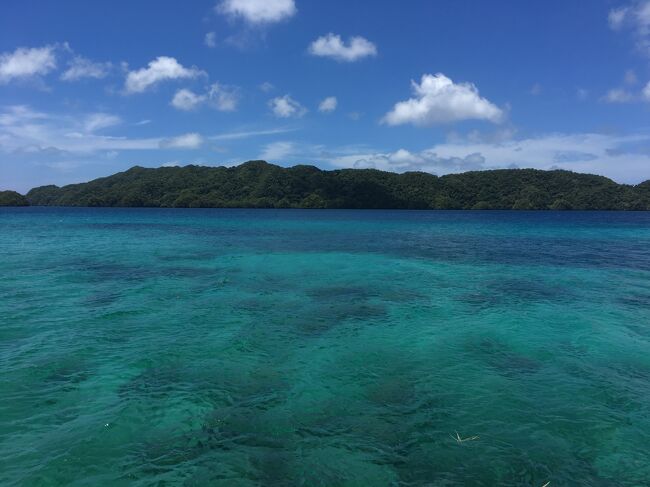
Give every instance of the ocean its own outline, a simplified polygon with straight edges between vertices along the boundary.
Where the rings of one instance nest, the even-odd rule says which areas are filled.
[[[550,486],[650,486],[650,213],[570,212],[101,209],[21,208],[0,210],[0,484],[4,486],[159,485],[297,486]]]

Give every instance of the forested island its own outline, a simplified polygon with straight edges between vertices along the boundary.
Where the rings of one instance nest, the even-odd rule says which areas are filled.
[[[29,206],[28,200],[22,195],[14,191],[0,191],[0,206]]]
[[[395,173],[369,169],[322,170],[313,166],[302,165],[286,168],[260,161],[250,161],[236,167],[212,167],[198,166],[147,168],[136,166],[126,171],[85,183],[62,186],[45,186],[32,189],[25,197],[10,191],[0,192],[0,205],[9,206],[27,205],[48,206],[216,208],[428,209],[575,210],[650,210],[650,180],[635,186],[619,184],[605,177],[558,170],[511,169],[478,171],[440,176],[419,172]]]

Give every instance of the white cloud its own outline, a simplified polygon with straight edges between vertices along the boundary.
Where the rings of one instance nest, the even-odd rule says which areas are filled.
[[[188,89],[182,89],[177,91],[172,100],[171,103],[172,106],[180,110],[189,111],[193,110],[199,107],[207,98],[203,95],[198,95],[192,91]]]
[[[644,100],[650,102],[650,82],[648,82],[644,88],[642,93]]]
[[[104,113],[95,113],[82,116],[53,115],[35,111],[25,106],[10,106],[0,110],[0,152],[15,154],[44,154],[50,159],[60,155],[66,156],[71,154],[86,157],[90,155],[123,150],[195,149],[201,146],[205,140],[199,133],[189,133],[175,137],[163,138],[159,137],[138,139],[118,136],[99,135],[94,132],[122,123],[118,116]]]
[[[169,138],[161,140],[159,144],[160,148],[171,149],[196,149],[200,147],[203,143],[203,138],[200,134],[196,133],[188,133],[180,136]]]
[[[332,96],[330,96],[321,101],[319,105],[319,111],[325,113],[329,113],[335,111],[337,107],[338,103],[338,101],[336,97]]]
[[[462,157],[453,156],[449,157],[442,157],[432,150],[427,150],[415,153],[402,149],[389,153],[375,153],[348,155],[338,157],[330,161],[334,166],[348,168],[371,168],[395,172],[422,171],[438,174],[443,174],[484,169],[485,159],[481,154],[475,153],[466,155]]]
[[[628,70],[625,72],[624,79],[624,83],[631,86],[636,84],[638,83],[638,79],[635,71],[633,70]]]
[[[224,86],[218,83],[214,83],[209,88],[207,97],[210,103],[216,110],[225,112],[236,111],[240,99],[239,90],[235,87]]]
[[[275,88],[274,85],[269,82],[264,82],[259,85],[259,89],[263,92],[267,93],[271,91]]]
[[[576,95],[578,99],[582,101],[586,100],[589,96],[589,91],[583,88],[578,88],[576,92]]]
[[[371,167],[398,172],[413,171],[425,171],[441,175],[465,171],[514,167],[542,169],[546,170],[559,168],[585,173],[601,174],[621,182],[636,184],[649,178],[650,154],[648,150],[650,134],[614,135],[584,133],[580,134],[552,134],[536,137],[496,141],[477,141],[473,138],[438,144],[426,150],[415,152],[402,149],[395,152],[369,152],[343,155],[326,160],[335,167]]]
[[[224,14],[232,18],[240,18],[251,24],[271,24],[292,17],[297,11],[294,0],[222,0],[216,7],[217,12]]]
[[[99,130],[117,125],[121,123],[120,117],[114,115],[103,113],[96,113],[88,116],[84,123],[84,128],[85,132],[92,133]]]
[[[0,110],[0,151],[11,153],[81,154],[85,155],[114,150],[146,150],[159,148],[160,138],[138,139],[100,135],[92,132],[119,123],[118,117],[108,114],[93,114],[76,116],[49,114],[35,111],[26,106],[10,106]]]
[[[215,48],[216,46],[216,33],[214,32],[208,32],[207,34],[206,32],[204,39],[204,43],[207,47],[211,48]]]
[[[503,111],[495,105],[479,95],[478,89],[472,83],[455,83],[443,74],[439,73],[435,75],[427,74],[423,75],[420,84],[412,80],[412,86],[414,98],[395,104],[394,109],[385,115],[383,122],[390,125],[412,124],[418,126],[454,122],[473,119],[480,120],[486,120],[498,124],[504,117]]]
[[[125,89],[127,93],[141,93],[145,91],[156,84],[166,80],[187,79],[195,78],[205,73],[194,67],[186,68],[179,63],[175,58],[165,56],[161,56],[148,63],[148,67],[135,71],[130,71],[127,76],[125,84]]]
[[[620,104],[647,100],[644,89],[640,92],[633,88],[631,88],[639,82],[636,73],[632,69],[625,72],[623,79],[623,84],[629,88],[618,88],[610,89],[600,100],[609,103],[618,103]]]
[[[266,145],[262,153],[258,156],[260,160],[273,161],[278,161],[283,159],[291,155],[295,152],[295,145],[293,142],[279,141]]]
[[[220,134],[210,137],[211,140],[235,140],[248,138],[260,136],[275,135],[283,133],[292,132],[296,130],[291,128],[275,128],[277,129],[260,130],[254,131],[250,131],[232,132]]]
[[[206,104],[219,111],[236,111],[239,100],[239,92],[238,88],[225,86],[218,83],[213,83],[208,89],[206,94],[197,94],[188,89],[182,89],[176,92],[170,104],[180,110],[189,111],[194,110],[202,105]]]
[[[24,105],[13,105],[5,108],[0,114],[0,126],[10,126],[31,123],[49,118],[47,114],[40,112],[33,111],[32,109]]]
[[[327,57],[344,62],[353,62],[366,57],[378,55],[376,45],[364,38],[359,36],[351,37],[346,45],[342,38],[338,35],[330,33],[325,36],[320,37],[311,43],[309,47],[309,51],[313,56]]]
[[[541,94],[542,92],[542,88],[541,84],[537,83],[536,83],[531,87],[530,92],[530,94],[534,96],[537,96]]]
[[[302,117],[308,110],[288,95],[281,97],[277,97],[269,101],[269,105],[275,116],[281,118]]]
[[[79,56],[75,56],[68,64],[68,69],[61,75],[61,79],[65,81],[75,81],[84,78],[90,78],[101,79],[106,77],[112,68],[112,64],[109,62],[104,63],[94,62],[86,58]]]
[[[610,26],[613,30],[618,30],[622,28],[625,22],[628,12],[629,8],[625,7],[621,7],[623,8],[618,8],[610,10],[608,17],[608,21]]]
[[[24,79],[47,74],[56,68],[55,46],[46,46],[39,48],[29,48],[21,47],[12,52],[7,52],[0,54],[0,83],[7,83],[15,79]]]
[[[608,103],[626,103],[630,102],[634,100],[634,95],[627,90],[618,88],[616,89],[610,89],[602,99],[602,100]]]
[[[626,28],[630,29],[636,38],[638,48],[645,56],[650,56],[650,0],[640,0],[632,3],[628,6],[614,9],[609,12],[608,20],[610,27],[614,30],[622,30]]]

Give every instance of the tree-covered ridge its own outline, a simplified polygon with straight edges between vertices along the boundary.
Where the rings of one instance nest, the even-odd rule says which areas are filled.
[[[14,191],[0,191],[0,206],[28,206],[29,204],[26,198],[22,195]]]
[[[348,169],[328,171],[305,165],[284,168],[261,161],[251,161],[235,167],[207,167],[201,166],[169,167],[150,169],[135,166],[127,171],[88,182],[61,187],[47,186],[32,189],[26,196],[31,205],[133,207],[345,208],[358,209],[511,209],[531,210],[564,209],[589,210],[650,210],[650,181],[634,186],[618,184],[608,178],[559,170],[547,171],[528,169],[513,169],[470,172],[439,177],[428,173],[414,172],[399,174],[371,169]]]

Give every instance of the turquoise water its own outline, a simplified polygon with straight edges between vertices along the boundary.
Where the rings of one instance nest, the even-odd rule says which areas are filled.
[[[67,209],[0,209],[0,485],[69,485],[486,486],[650,486],[650,213],[586,213]]]

